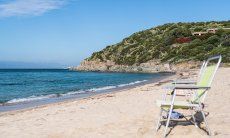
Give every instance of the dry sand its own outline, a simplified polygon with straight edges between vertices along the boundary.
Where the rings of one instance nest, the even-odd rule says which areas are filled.
[[[110,94],[99,95],[80,100],[70,101],[46,105],[31,109],[28,109],[20,111],[13,111],[5,113],[0,113],[0,137],[4,138],[11,137],[51,137],[55,138],[64,137],[115,137],[113,138],[122,137],[162,137],[163,127],[156,133],[155,129],[156,125],[156,121],[159,114],[159,109],[154,102],[158,99],[161,99],[161,94],[166,91],[161,87],[168,84],[158,85],[155,83],[148,84],[134,88]],[[214,137],[230,137],[230,68],[220,68],[218,71],[213,83],[212,88],[208,93],[206,100],[207,106],[205,110],[210,113],[207,118]],[[180,125],[176,125],[169,134],[169,137],[208,137],[204,131],[192,125],[188,125],[184,126]]]

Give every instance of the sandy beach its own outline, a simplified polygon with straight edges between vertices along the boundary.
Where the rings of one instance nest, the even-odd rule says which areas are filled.
[[[166,90],[161,88],[169,84],[170,83],[153,83],[151,84],[147,84],[133,88],[112,93],[95,96],[79,100],[73,100],[41,106],[36,108],[0,113],[0,137],[4,138],[13,137],[29,138],[34,137],[48,137],[52,138],[71,137],[115,137],[113,138],[122,137],[162,137],[164,126],[157,133],[155,130],[157,118],[159,114],[159,109],[155,103],[157,99],[161,99],[162,95]],[[218,71],[213,83],[212,88],[208,93],[206,100],[207,107],[204,110],[209,112],[207,118],[213,137],[221,137],[225,138],[230,137],[230,112],[228,111],[230,107],[230,68],[225,68],[221,67]],[[201,129],[197,128],[193,125],[176,125],[169,134],[169,137],[208,137],[206,133]],[[161,81],[163,82],[167,82],[167,80],[172,80],[179,76],[174,76]]]

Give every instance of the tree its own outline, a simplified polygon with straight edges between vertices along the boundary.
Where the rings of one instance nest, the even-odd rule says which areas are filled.
[[[212,36],[207,39],[207,43],[212,44],[214,44],[219,43],[220,39],[217,35],[214,35]]]

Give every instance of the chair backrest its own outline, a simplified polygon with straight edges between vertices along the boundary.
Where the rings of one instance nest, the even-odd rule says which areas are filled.
[[[221,55],[217,56],[215,56],[207,59],[207,61],[206,61],[203,69],[200,75],[199,82],[198,80],[197,86],[207,87],[211,87],[212,82],[218,68],[222,59]],[[194,95],[194,96],[192,100],[194,102],[198,102],[199,99],[202,103],[203,102],[206,94],[207,90],[203,89],[201,89],[197,91],[197,95]]]
[[[206,60],[204,60],[199,71],[197,81],[198,83],[201,77],[201,75],[203,71],[206,64]]]

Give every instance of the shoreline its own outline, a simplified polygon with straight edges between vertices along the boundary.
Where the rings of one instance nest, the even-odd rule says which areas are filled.
[[[118,71],[120,70],[116,71],[111,71],[107,70],[109,71],[104,70],[106,71],[98,70],[78,70],[74,68],[69,68],[71,69],[67,69],[71,71],[82,72],[89,72],[104,73],[129,73],[132,74],[132,73],[136,74],[134,73],[147,74],[162,73],[170,74],[174,74],[177,72],[175,71],[159,71],[151,72],[137,71]]]
[[[162,98],[162,94],[166,92],[162,87],[169,85],[169,81],[178,77],[177,74],[157,82],[143,85],[110,93],[102,94],[78,100],[70,100],[57,103],[53,103],[29,109],[5,112],[0,113],[0,137],[40,137],[44,138],[51,137],[108,137],[126,137],[130,138],[137,137],[162,137],[164,126],[157,132],[155,131],[156,123],[160,111],[155,102],[157,100]],[[205,102],[205,111],[207,113],[207,120],[213,137],[230,137],[230,113],[226,109],[230,108],[230,93],[228,92],[230,88],[230,68],[224,68],[222,67],[218,70],[211,88],[206,97]],[[175,127],[172,128],[168,137],[178,138],[187,136],[189,138],[200,137],[205,138],[209,136],[207,134],[203,129],[203,124],[200,126],[202,129],[198,128],[191,124],[186,124],[188,125],[178,123]]]
[[[11,111],[24,110],[32,108],[37,108],[37,107],[52,104],[75,100],[79,100],[88,98],[93,96],[106,94],[119,92],[119,91],[131,89],[136,87],[141,86],[152,83],[155,83],[175,75],[176,74],[170,73],[164,73],[167,75],[164,75],[159,78],[153,78],[149,80],[140,81],[137,83],[133,82],[131,83],[135,83],[130,85],[130,82],[129,84],[125,84],[125,86],[112,88],[103,90],[95,91],[87,91],[87,90],[83,93],[72,94],[68,95],[58,96],[46,98],[45,99],[28,101],[12,103],[4,103],[1,105],[0,106],[0,113],[8,112]]]

